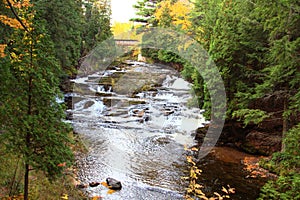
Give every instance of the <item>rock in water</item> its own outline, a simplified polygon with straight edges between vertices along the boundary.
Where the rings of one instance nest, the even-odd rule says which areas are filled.
[[[98,182],[92,182],[88,184],[90,185],[88,186],[92,187],[96,187],[101,184]]]
[[[115,190],[121,190],[122,186],[120,181],[118,181],[115,179],[111,178],[107,178],[106,181],[106,182],[110,189]]]

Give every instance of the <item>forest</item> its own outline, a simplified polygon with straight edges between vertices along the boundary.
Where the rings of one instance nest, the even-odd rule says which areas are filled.
[[[217,67],[224,83],[226,95],[226,109],[225,124],[221,138],[232,144],[237,148],[252,154],[268,156],[268,160],[261,160],[260,165],[278,177],[269,181],[261,188],[258,199],[300,199],[300,64],[300,2],[295,0],[279,0],[275,1],[255,0],[138,0],[134,6],[138,17],[131,19],[132,25],[123,25],[134,31],[136,35],[141,34],[141,43],[147,39],[147,30],[154,27],[171,29],[190,37],[204,48]],[[1,141],[0,148],[0,199],[69,199],[86,199],[66,176],[74,167],[74,149],[82,148],[73,133],[72,126],[64,121],[66,106],[56,100],[62,98],[66,81],[75,78],[82,62],[97,45],[113,36],[113,28],[116,33],[118,26],[112,27],[110,0],[1,0],[0,5],[0,100],[0,117],[1,121],[0,136]],[[205,81],[195,66],[175,53],[161,49],[142,48],[141,53],[149,63],[161,63],[172,67],[181,73],[185,80],[193,84],[194,98],[189,101],[189,106],[204,109],[204,115],[209,121],[212,111],[211,94]],[[184,199],[208,199],[197,184],[197,176],[201,176],[195,163],[189,157],[188,162],[192,165],[189,185]],[[155,42],[160,43],[166,42],[157,36]],[[209,199],[222,199],[228,196],[217,196]],[[266,142],[260,144],[258,140]]]

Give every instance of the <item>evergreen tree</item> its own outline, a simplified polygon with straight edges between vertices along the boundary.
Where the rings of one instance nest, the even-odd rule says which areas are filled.
[[[24,181],[24,200],[28,199],[29,172],[32,170],[40,170],[46,173],[49,178],[53,178],[63,172],[63,168],[58,165],[65,162],[68,166],[72,159],[72,153],[69,147],[71,141],[68,135],[70,130],[68,125],[63,122],[64,114],[62,105],[56,102],[56,98],[60,93],[58,86],[59,82],[58,77],[62,72],[54,56],[54,46],[46,32],[44,22],[34,18],[35,7],[26,0],[19,7],[6,0],[6,4],[14,15],[16,20],[20,23],[22,28],[15,28],[10,38],[14,42],[10,47],[6,49],[6,56],[1,59],[1,69],[0,73],[1,79],[1,90],[0,117],[2,122],[1,127],[1,141],[6,145],[7,149],[23,159],[25,168]]]
[[[291,121],[291,115],[297,116],[300,110],[299,104],[300,90],[299,92],[300,82],[300,60],[299,56],[300,50],[300,19],[299,15],[300,5],[298,1],[292,0],[285,1],[270,2],[267,4],[263,1],[258,1],[257,7],[255,11],[258,18],[260,18],[265,30],[269,33],[268,41],[270,46],[268,52],[265,57],[269,65],[262,71],[264,75],[263,82],[256,87],[258,97],[269,95],[279,95],[284,98],[283,113],[283,133],[285,134],[296,123]]]
[[[91,50],[95,48],[97,44],[107,39],[112,36],[112,34],[110,24],[110,17],[111,13],[110,2],[109,0],[102,0],[100,1],[90,0],[83,3],[85,9],[84,16],[84,22],[82,35],[82,39],[81,56],[83,57],[87,55]]]
[[[65,1],[57,0],[46,1],[44,0],[32,0],[36,7],[36,18],[40,20],[45,20],[45,27],[49,34],[52,41],[53,41],[55,50],[55,55],[66,74],[70,76],[75,73],[75,67],[77,67],[80,56],[80,49],[82,41],[82,35],[84,19],[83,20],[82,0],[63,0]]]
[[[137,10],[136,15],[140,17],[134,18],[132,18],[131,21],[138,22],[142,23],[148,26],[157,26],[158,23],[154,15],[155,12],[158,4],[160,2],[162,2],[162,0],[139,0],[136,5],[132,6]]]

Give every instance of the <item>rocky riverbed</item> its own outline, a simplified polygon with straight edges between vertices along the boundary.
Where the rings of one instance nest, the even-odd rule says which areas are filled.
[[[88,153],[79,157],[77,161],[78,173],[78,182],[85,184],[102,181],[109,177],[113,177],[122,182],[122,190],[109,195],[106,187],[102,186],[85,188],[84,192],[91,196],[100,196],[104,199],[124,200],[157,199],[183,199],[186,183],[180,178],[186,175],[187,165],[185,161],[186,153],[184,149],[184,145],[190,146],[195,145],[194,134],[197,128],[203,126],[207,123],[201,114],[203,111],[198,108],[188,108],[187,103],[191,97],[190,84],[181,78],[177,71],[169,67],[162,65],[147,64],[138,62],[130,62],[126,65],[115,66],[94,74],[72,80],[74,87],[73,92],[65,94],[65,99],[69,107],[68,111],[69,121],[86,144]],[[203,183],[207,185],[207,192],[212,191],[221,184],[229,184],[233,187],[240,186],[235,183],[242,183],[244,188],[249,187],[253,190],[252,194],[245,194],[250,191],[235,194],[235,199],[254,199],[259,190],[259,184],[249,181],[246,177],[248,173],[244,171],[242,162],[231,163],[218,158],[215,154],[211,154],[198,163],[208,173],[203,173]],[[226,174],[216,178],[212,176],[220,173]],[[209,182],[215,183],[211,186]]]

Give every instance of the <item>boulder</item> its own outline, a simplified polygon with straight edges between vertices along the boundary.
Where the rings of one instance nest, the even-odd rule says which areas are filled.
[[[281,147],[281,136],[276,134],[261,132],[254,130],[249,133],[246,137],[244,142],[242,143],[241,148],[247,152],[254,154],[270,155],[275,152],[280,151]]]
[[[98,182],[92,182],[88,184],[90,185],[88,186],[92,187],[96,187],[101,184]]]
[[[115,179],[111,178],[107,178],[106,181],[106,182],[110,189],[115,190],[121,190],[122,187],[121,182]]]
[[[196,129],[195,137],[194,139],[198,141],[198,144],[202,144],[203,142],[209,127],[208,125],[203,126],[205,127],[200,127]]]

